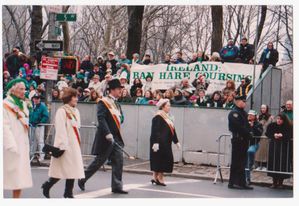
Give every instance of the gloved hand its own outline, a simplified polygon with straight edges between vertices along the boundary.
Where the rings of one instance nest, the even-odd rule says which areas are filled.
[[[177,149],[181,149],[181,146],[179,142],[175,144],[177,148]]]
[[[153,144],[152,148],[154,152],[157,152],[159,149],[159,145],[160,144],[157,143]]]
[[[106,134],[106,139],[109,141],[113,143],[114,141],[113,135],[111,133],[107,135]]]

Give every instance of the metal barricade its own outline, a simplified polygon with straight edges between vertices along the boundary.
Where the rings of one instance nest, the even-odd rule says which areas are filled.
[[[248,146],[247,155],[247,162],[245,172],[250,175],[251,171],[259,172],[263,172],[271,175],[280,174],[286,177],[293,176],[293,139],[281,141],[270,139],[266,136],[254,136],[251,142]],[[219,177],[222,183],[223,182],[222,169],[230,169],[230,166],[224,165],[222,163],[227,161],[221,161],[221,157],[231,158],[231,144],[227,147],[227,140],[231,140],[232,134],[223,134],[218,137],[216,141],[218,143],[217,166],[214,182],[215,185]],[[260,158],[256,155],[259,152],[263,152],[264,157]],[[229,148],[230,151],[227,151],[228,147]],[[262,159],[264,161],[259,161]]]
[[[81,146],[80,144],[82,156],[94,156],[91,153],[92,145],[94,140],[96,129],[97,128],[95,124],[93,122],[92,125],[81,125],[80,129],[81,142]],[[45,153],[39,151],[35,151],[36,149],[36,143],[35,136],[32,131],[34,131],[33,130],[31,126],[29,133],[30,149],[30,162],[31,162],[35,159],[37,160],[40,165],[39,158],[39,156]],[[44,142],[51,145],[55,144],[54,143],[55,133],[55,129],[54,124],[39,124],[36,126],[44,126],[45,128],[44,137],[45,135]]]

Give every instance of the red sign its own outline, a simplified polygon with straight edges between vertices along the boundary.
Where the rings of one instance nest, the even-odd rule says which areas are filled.
[[[43,79],[53,80],[57,80],[58,72],[59,60],[58,58],[46,57],[42,57],[41,61],[42,63],[41,67],[41,71],[40,78]]]

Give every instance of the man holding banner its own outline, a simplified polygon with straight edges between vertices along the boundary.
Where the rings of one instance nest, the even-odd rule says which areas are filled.
[[[121,95],[121,90],[123,87],[118,79],[112,79],[108,84],[109,96],[102,98],[99,102],[97,108],[98,127],[92,149],[92,154],[96,156],[92,163],[89,165],[85,171],[85,178],[78,181],[78,184],[81,190],[85,190],[85,184],[88,179],[105,163],[108,158],[111,160],[112,172],[112,193],[125,194],[129,193],[123,190],[122,176],[123,164],[123,151],[124,143],[120,131],[120,126],[123,121],[123,116],[121,108],[117,100]]]

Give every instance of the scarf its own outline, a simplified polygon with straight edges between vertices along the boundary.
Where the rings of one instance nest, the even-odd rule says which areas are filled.
[[[17,105],[20,109],[21,110],[23,111],[24,109],[23,104],[23,100],[19,98],[12,94],[10,94],[10,96],[13,100],[15,105]]]
[[[174,135],[174,131],[175,129],[174,125],[174,121],[173,117],[172,117],[168,114],[162,110],[159,110],[157,113],[157,115],[161,116],[165,121],[168,125],[171,131],[172,135]]]

